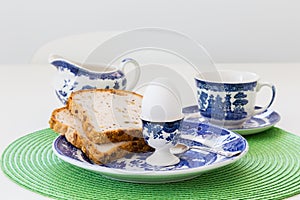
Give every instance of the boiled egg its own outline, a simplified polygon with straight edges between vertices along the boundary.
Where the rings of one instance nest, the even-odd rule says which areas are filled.
[[[156,78],[147,84],[143,97],[142,102],[142,106],[141,119],[148,121],[155,122],[169,122],[181,119],[183,118],[182,109],[182,105],[181,101],[180,94],[174,85],[169,79],[165,78]]]

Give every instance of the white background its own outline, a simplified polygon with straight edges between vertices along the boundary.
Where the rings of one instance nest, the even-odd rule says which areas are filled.
[[[65,36],[98,31],[116,31],[129,30],[140,27],[161,27],[183,32],[202,44],[212,56],[216,63],[249,62],[300,62],[300,1],[294,0],[193,0],[186,1],[180,0],[153,0],[149,1],[133,0],[91,0],[87,1],[77,0],[57,0],[45,1],[31,0],[21,1],[13,0],[7,1],[1,0],[0,7],[0,64],[18,64],[28,63],[37,49],[48,42]]]

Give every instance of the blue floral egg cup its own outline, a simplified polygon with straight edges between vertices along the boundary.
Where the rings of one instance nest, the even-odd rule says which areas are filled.
[[[170,148],[174,146],[177,142],[180,132],[179,128],[183,119],[173,121],[169,122],[154,122],[142,120],[143,128],[143,136],[148,145],[155,148],[155,152],[146,159],[147,163],[154,166],[169,166],[174,165],[180,162],[179,158],[170,152]]]

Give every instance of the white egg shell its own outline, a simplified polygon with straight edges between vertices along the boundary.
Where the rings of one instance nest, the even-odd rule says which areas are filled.
[[[182,110],[182,106],[180,96],[177,90],[174,86],[168,79],[164,78],[157,78],[148,84],[143,96],[141,118],[144,120],[155,122],[169,122],[181,119],[183,118]]]

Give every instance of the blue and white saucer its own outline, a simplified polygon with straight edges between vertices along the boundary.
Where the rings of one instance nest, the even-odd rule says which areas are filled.
[[[229,128],[231,131],[236,132],[242,135],[248,135],[258,133],[267,130],[271,128],[279,122],[281,118],[279,114],[271,109],[267,109],[266,111],[260,114],[254,116],[245,122],[241,127],[237,128]],[[187,107],[183,108],[183,112],[186,117],[185,118],[186,121],[197,122],[202,122],[207,123],[207,120],[200,116],[199,112],[198,107],[197,105]],[[257,106],[256,109],[257,109],[261,108]]]
[[[190,145],[217,147],[225,151],[241,151],[241,153],[232,157],[227,157],[213,153],[206,152],[199,150],[191,149],[179,155],[180,161],[179,163],[173,166],[163,167],[153,166],[146,163],[146,158],[152,153],[134,153],[125,157],[104,165],[98,165],[93,163],[78,149],[65,140],[64,136],[57,137],[53,143],[53,150],[56,155],[63,160],[73,165],[96,172],[108,178],[126,182],[149,183],[156,183],[175,182],[190,179],[198,176],[205,172],[233,163],[243,157],[248,152],[248,143],[242,136],[226,129],[210,125],[197,122],[183,122],[181,128],[182,135],[194,136],[194,140],[180,139],[180,142]]]

